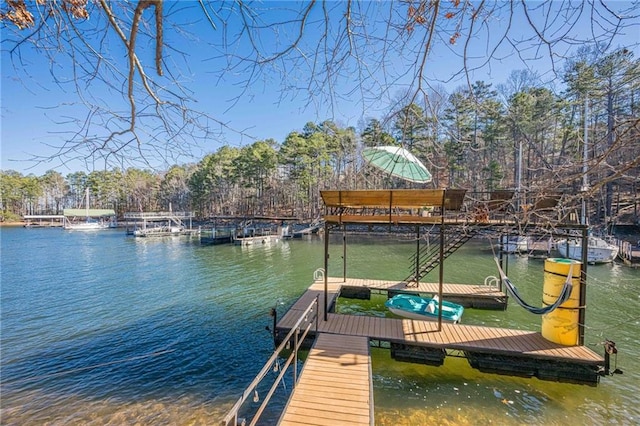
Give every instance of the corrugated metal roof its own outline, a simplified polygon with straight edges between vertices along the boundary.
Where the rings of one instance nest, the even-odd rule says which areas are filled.
[[[96,217],[115,216],[115,211],[111,209],[89,209],[87,215],[87,209],[64,209],[63,215],[66,216],[86,217],[87,216],[92,217]]]

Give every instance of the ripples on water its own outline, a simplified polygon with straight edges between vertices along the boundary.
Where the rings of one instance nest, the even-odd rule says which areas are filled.
[[[281,314],[310,285],[314,269],[322,266],[323,243],[319,240],[296,240],[258,247],[202,246],[187,238],[137,239],[124,237],[123,232],[82,233],[48,229],[6,229],[1,229],[1,278],[2,424],[213,424],[226,412],[269,357],[274,347],[266,327],[272,325],[268,310],[275,305]],[[638,319],[640,308],[638,272],[616,265],[589,267],[589,307],[605,305],[606,309],[588,309],[588,345],[600,342],[605,336],[615,340],[620,351],[618,362],[625,375],[603,379],[597,388],[483,374],[469,368],[465,359],[448,358],[441,368],[392,361],[388,350],[372,348],[376,425],[453,424],[563,424],[571,421],[589,424],[637,424],[640,387],[637,354],[640,349]],[[409,274],[408,260],[414,245],[392,241],[392,249],[381,249],[375,241],[351,239],[347,252],[347,276],[399,280]],[[496,272],[485,242],[466,247],[446,261],[445,282],[475,282]],[[540,320],[511,303],[506,312],[466,310],[464,323],[536,329]],[[510,256],[509,274],[527,299],[539,299],[543,261]],[[345,312],[385,316],[384,296],[374,296],[371,301],[340,300],[338,308]],[[280,388],[263,424],[273,424],[291,387]],[[342,245],[332,241],[330,275],[342,275]]]

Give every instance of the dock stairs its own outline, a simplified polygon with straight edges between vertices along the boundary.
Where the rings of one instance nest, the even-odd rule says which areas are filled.
[[[430,272],[440,265],[440,245],[438,238],[438,243],[434,244],[426,244],[421,246],[417,252],[411,256],[411,274],[405,280],[405,282],[412,283],[417,283]],[[478,233],[478,229],[474,227],[455,231],[448,234],[445,238],[443,254],[443,260],[455,252]]]

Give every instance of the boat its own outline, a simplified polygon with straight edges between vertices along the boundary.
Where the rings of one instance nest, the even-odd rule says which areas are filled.
[[[101,230],[110,228],[109,224],[103,221],[87,217],[85,221],[77,222],[66,222],[64,229],[69,230],[84,230],[88,231],[93,230]]]
[[[421,320],[438,321],[440,300],[437,295],[432,298],[424,298],[418,295],[404,294],[398,294],[385,302],[385,306],[394,314],[407,318]],[[464,310],[463,306],[448,301],[442,300],[442,321],[450,323],[458,323],[461,319]]]
[[[90,213],[89,202],[89,188],[86,188],[84,217],[82,217],[79,210],[73,209],[65,209],[64,214],[64,229],[69,230],[79,230],[84,231],[103,230],[112,227],[110,219],[105,219],[105,217],[116,215],[113,211],[104,209],[96,210]],[[81,217],[78,221],[74,219],[79,216]],[[96,213],[97,217],[91,215]],[[73,219],[68,219],[68,217],[73,217]]]
[[[165,236],[177,235],[181,235],[183,232],[183,228],[179,226],[170,226],[157,226],[137,229],[133,231],[133,235],[137,237]]]
[[[511,254],[514,253],[524,253],[528,252],[529,248],[529,239],[525,236],[520,236],[516,235],[508,236],[505,235],[501,237],[501,247],[503,252]]]
[[[587,246],[587,262],[592,264],[597,263],[610,263],[614,261],[618,254],[619,250],[618,246],[602,238],[594,236],[589,236]],[[582,261],[582,238],[571,238],[561,240],[556,242],[556,248],[562,257]]]
[[[246,226],[241,229],[239,229],[233,239],[234,245],[246,246],[260,244],[268,244],[272,242],[277,242],[279,239],[279,235],[272,233],[271,229],[263,228],[255,228]]]
[[[216,245],[232,243],[236,230],[235,226],[225,226],[221,227],[213,227],[210,231],[206,230],[201,233],[200,240],[201,244],[206,245]]]
[[[619,251],[617,244],[613,244],[602,238],[591,235],[587,236],[587,263],[612,263],[617,256]],[[556,242],[556,247],[561,256],[571,259],[582,261],[582,249],[583,237],[562,239]],[[583,179],[581,192],[586,193],[589,188],[587,156],[588,154],[588,130],[585,119],[583,153]],[[580,219],[582,225],[588,226],[586,210],[586,197],[583,195]],[[587,116],[588,107],[588,103],[585,99],[585,116]]]

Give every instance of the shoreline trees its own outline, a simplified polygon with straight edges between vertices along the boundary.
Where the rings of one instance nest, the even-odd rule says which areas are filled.
[[[196,163],[177,165],[161,172],[134,168],[71,173],[65,177],[55,171],[48,171],[43,176],[23,175],[14,171],[0,171],[0,202],[4,216],[40,213],[56,214],[66,207],[79,207],[86,187],[90,187],[92,203],[97,208],[112,208],[120,214],[126,211],[193,210],[201,218],[224,216],[286,215],[309,219],[320,216],[322,207],[318,191],[329,188],[352,189],[413,186],[384,175],[365,164],[359,154],[363,147],[381,145],[402,145],[411,149],[431,170],[435,180],[428,187],[458,187],[473,192],[510,188],[522,193],[552,191],[564,192],[574,205],[584,196],[595,201],[590,222],[604,224],[612,221],[619,194],[628,194],[627,214],[638,216],[637,194],[640,189],[640,131],[638,125],[640,90],[638,60],[622,49],[590,63],[577,61],[568,63],[564,82],[567,88],[559,94],[530,80],[516,88],[493,90],[492,85],[478,80],[469,91],[463,87],[450,94],[439,92],[441,116],[432,116],[428,98],[423,105],[410,104],[381,118],[370,118],[359,131],[351,127],[343,127],[330,120],[306,123],[301,131],[293,131],[281,142],[271,139],[255,142],[240,148],[225,145]],[[588,134],[587,164],[588,188],[583,187],[583,159],[585,121]],[[585,87],[589,87],[589,109],[584,109]],[[514,71],[511,84],[522,73]]]
[[[3,51],[16,78],[29,88],[29,69],[47,69],[50,75],[37,74],[37,87],[56,86],[74,102],[69,113],[63,103],[51,109],[60,113],[56,129],[66,135],[52,155],[35,156],[33,160],[83,160],[87,170],[104,170],[68,178],[72,194],[61,199],[53,182],[41,183],[39,177],[3,172],[2,209],[30,211],[77,202],[79,188],[89,187],[95,199],[119,210],[159,209],[165,204],[189,205],[204,216],[218,212],[249,214],[280,210],[311,218],[320,212],[318,191],[325,187],[360,188],[403,185],[365,168],[358,151],[365,145],[402,144],[429,166],[438,187],[465,187],[478,192],[510,187],[522,193],[561,190],[576,200],[587,198],[596,202],[593,220],[610,222],[617,192],[638,193],[640,62],[632,56],[638,40],[628,41],[628,33],[637,32],[639,15],[632,2],[521,2],[448,0],[304,2],[279,2],[71,0],[27,2],[19,0],[6,3],[0,13],[3,29]],[[311,122],[280,141],[257,141],[241,130],[234,130],[214,102],[208,112],[195,109],[202,97],[215,98],[228,87],[237,88],[224,99],[236,105],[269,87],[279,93],[278,103],[300,98],[308,106],[321,107],[327,121]],[[255,141],[241,147],[222,146],[195,164],[180,164],[196,149],[213,140],[219,146],[223,138]],[[342,128],[337,116],[341,102],[354,100],[362,107],[361,129]],[[505,61],[523,66],[502,85],[483,80],[495,67],[504,67]],[[151,164],[161,164],[162,173],[145,170]]]

